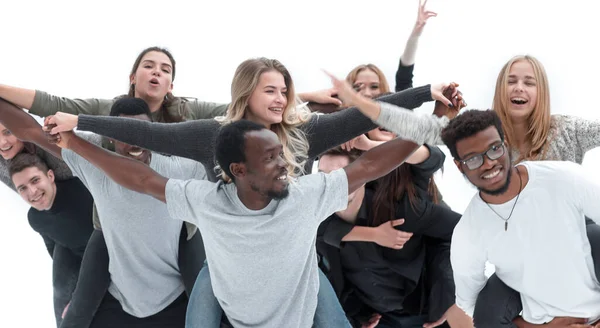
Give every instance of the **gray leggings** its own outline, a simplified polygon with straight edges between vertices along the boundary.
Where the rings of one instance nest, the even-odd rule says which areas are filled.
[[[476,327],[497,328],[516,328],[512,321],[517,318],[522,310],[522,305],[519,293],[508,286],[497,277],[494,273],[488,280],[486,285],[482,290],[478,296],[474,312],[474,323]],[[588,239],[589,239],[596,277],[600,280],[600,226],[596,224],[590,219],[586,217],[586,226]]]

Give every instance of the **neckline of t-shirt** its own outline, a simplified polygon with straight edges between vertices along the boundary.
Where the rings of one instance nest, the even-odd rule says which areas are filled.
[[[246,206],[239,198],[235,184],[231,183],[225,185],[226,188],[229,187],[231,198],[235,204],[236,205],[245,211],[254,214],[262,214],[263,212],[267,212],[279,201],[272,198],[268,205],[261,209],[255,210],[250,209],[246,207]]]

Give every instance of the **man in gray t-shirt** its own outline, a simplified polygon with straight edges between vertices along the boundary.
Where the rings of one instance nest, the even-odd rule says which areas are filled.
[[[110,261],[108,266],[111,282],[108,291],[97,312],[91,327],[149,327],[184,327],[187,298],[184,294],[184,285],[178,262],[182,221],[171,220],[166,204],[147,195],[124,188],[87,160],[82,154],[64,148],[59,152],[54,152],[55,156],[61,158],[92,194],[99,213]],[[115,149],[115,156],[125,156],[142,166],[169,177],[184,179],[206,179],[205,170],[201,164],[191,160],[178,157],[168,157],[117,141],[111,141]],[[144,120],[150,120],[150,111],[146,103],[141,99],[127,98],[115,102],[110,115],[128,117]],[[111,153],[100,148],[101,136],[90,134],[78,133],[74,138],[93,146],[99,153]]]
[[[196,180],[169,180],[136,161],[103,151],[69,133],[61,132],[59,146],[72,150],[105,172],[110,178],[127,188],[150,195],[166,203],[172,218],[196,223],[203,235],[214,293],[234,327],[311,327],[317,303],[318,273],[315,245],[316,230],[320,222],[336,211],[342,210],[347,206],[348,194],[367,182],[379,178],[399,166],[419,146],[413,142],[397,139],[373,149],[345,168],[328,174],[322,173],[304,176],[292,182],[282,155],[283,147],[276,134],[260,125],[249,121],[241,120],[221,127],[216,147],[216,160],[227,175],[232,178],[233,184],[218,183]]]

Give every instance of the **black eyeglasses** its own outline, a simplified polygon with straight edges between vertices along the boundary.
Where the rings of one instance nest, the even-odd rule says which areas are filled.
[[[466,165],[469,170],[474,170],[482,166],[484,162],[483,155],[487,156],[491,160],[495,160],[499,158],[505,154],[505,146],[503,141],[502,143],[491,146],[488,150],[482,153],[473,155],[466,159],[460,161],[460,163]]]

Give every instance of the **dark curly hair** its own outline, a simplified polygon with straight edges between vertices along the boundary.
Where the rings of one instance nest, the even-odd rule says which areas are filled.
[[[220,128],[216,143],[216,151],[215,158],[222,171],[235,183],[235,179],[230,169],[230,165],[233,163],[244,163],[246,160],[245,152],[246,146],[246,133],[252,131],[257,131],[265,129],[265,126],[246,120],[241,120],[224,125]]]
[[[461,160],[456,149],[456,143],[459,141],[472,136],[492,126],[496,128],[502,141],[504,141],[504,134],[501,121],[495,111],[490,109],[486,110],[469,110],[464,112],[449,122],[448,126],[443,129],[441,136],[444,143],[449,149],[450,153],[457,160]]]

